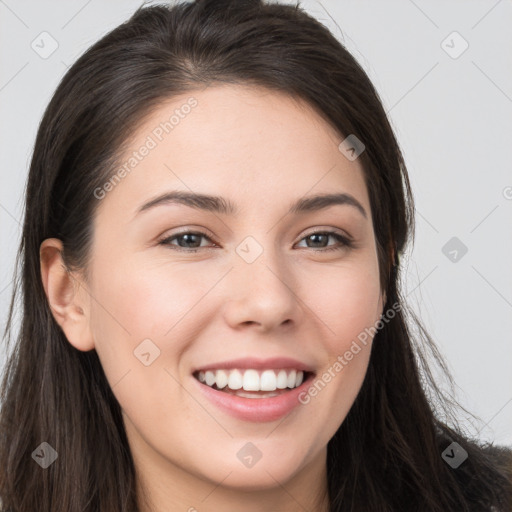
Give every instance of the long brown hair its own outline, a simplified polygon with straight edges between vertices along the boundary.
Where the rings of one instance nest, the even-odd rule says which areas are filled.
[[[41,282],[39,248],[44,239],[54,237],[62,239],[64,260],[69,269],[86,269],[92,240],[91,220],[98,202],[93,192],[113,175],[123,146],[146,116],[162,102],[186,91],[217,83],[239,83],[262,86],[306,101],[344,136],[355,134],[367,147],[360,156],[370,200],[378,254],[381,287],[387,295],[386,309],[395,303],[401,306],[374,338],[368,370],[362,388],[343,423],[328,444],[328,486],[331,512],[463,511],[512,511],[512,470],[507,449],[481,444],[465,435],[457,422],[456,405],[434,382],[429,361],[436,362],[452,382],[436,346],[407,306],[400,292],[400,265],[398,257],[414,234],[414,205],[404,160],[377,93],[361,66],[327,29],[298,6],[267,4],[254,0],[200,0],[192,4],[141,6],[130,18],[87,50],[65,74],[46,110],[38,130],[27,183],[24,224],[5,339],[10,348],[16,309],[20,307],[20,328],[6,365],[1,389],[0,492],[4,510],[12,512],[137,512],[136,477],[119,405],[110,388],[95,350],[81,353],[68,342],[53,317]],[[31,454],[44,441],[58,452],[58,459],[45,470],[35,463]],[[468,458],[455,469],[444,460],[441,453],[455,442],[467,452]]]

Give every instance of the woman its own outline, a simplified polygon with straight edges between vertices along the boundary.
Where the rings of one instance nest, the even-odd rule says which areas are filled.
[[[133,17],[97,42],[68,70],[47,109],[38,132],[27,185],[25,219],[20,253],[23,308],[17,347],[8,362],[2,388],[0,496],[7,511],[299,511],[512,511],[512,472],[510,452],[466,438],[455,421],[447,422],[453,409],[433,382],[422,348],[416,347],[399,288],[399,257],[413,233],[413,202],[403,157],[375,90],[356,61],[325,28],[299,8],[256,1],[199,1],[195,3],[140,8]],[[420,329],[428,350],[443,364],[430,338]],[[14,296],[8,326],[12,324]]]

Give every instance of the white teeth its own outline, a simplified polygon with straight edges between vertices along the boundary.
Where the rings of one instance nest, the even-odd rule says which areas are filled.
[[[229,377],[227,372],[223,370],[217,370],[216,375],[216,384],[219,389],[222,389],[228,385],[228,381]]]
[[[232,370],[234,371],[229,372],[228,385],[229,388],[233,390],[237,390],[241,388],[242,388],[243,382],[243,377],[241,373],[237,370]]]
[[[287,387],[292,388],[296,387],[295,386],[296,375],[296,371],[294,370],[292,370],[288,375],[287,383]]]
[[[243,389],[246,391],[260,391],[260,381],[258,373],[256,370],[245,370],[243,377]]]
[[[288,382],[287,374],[285,370],[280,370],[277,376],[277,382],[276,387],[279,389],[285,389],[287,386],[287,380]]]
[[[272,370],[266,370],[261,374],[260,381],[260,391],[273,391],[277,388],[276,384],[277,378],[275,372]]]
[[[205,381],[208,386],[212,386],[216,381],[216,377],[214,373],[211,371],[206,371],[205,374]]]
[[[279,370],[261,370],[251,369],[241,370],[237,369],[229,370],[220,369],[216,370],[199,371],[197,377],[199,381],[211,387],[215,385],[219,390],[227,387],[232,390],[257,391],[270,392],[290,388],[292,389],[301,385],[304,378],[304,372],[299,370],[287,370],[283,369]]]

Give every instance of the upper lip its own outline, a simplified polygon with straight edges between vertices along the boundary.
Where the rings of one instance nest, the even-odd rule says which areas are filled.
[[[265,359],[254,358],[242,358],[212,363],[195,368],[192,372],[222,369],[280,369],[291,368],[304,371],[305,372],[314,372],[313,367],[307,364],[292,358],[286,357],[276,357]]]

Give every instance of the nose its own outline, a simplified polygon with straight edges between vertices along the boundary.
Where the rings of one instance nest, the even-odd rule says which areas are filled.
[[[223,308],[225,321],[234,329],[239,329],[243,326],[254,325],[258,331],[265,332],[277,329],[281,326],[290,328],[293,324],[297,324],[302,315],[302,303],[297,294],[297,280],[293,273],[283,260],[278,258],[272,251],[266,249],[255,262],[249,263],[235,255],[235,262],[234,267],[229,274],[224,291],[226,298]]]

